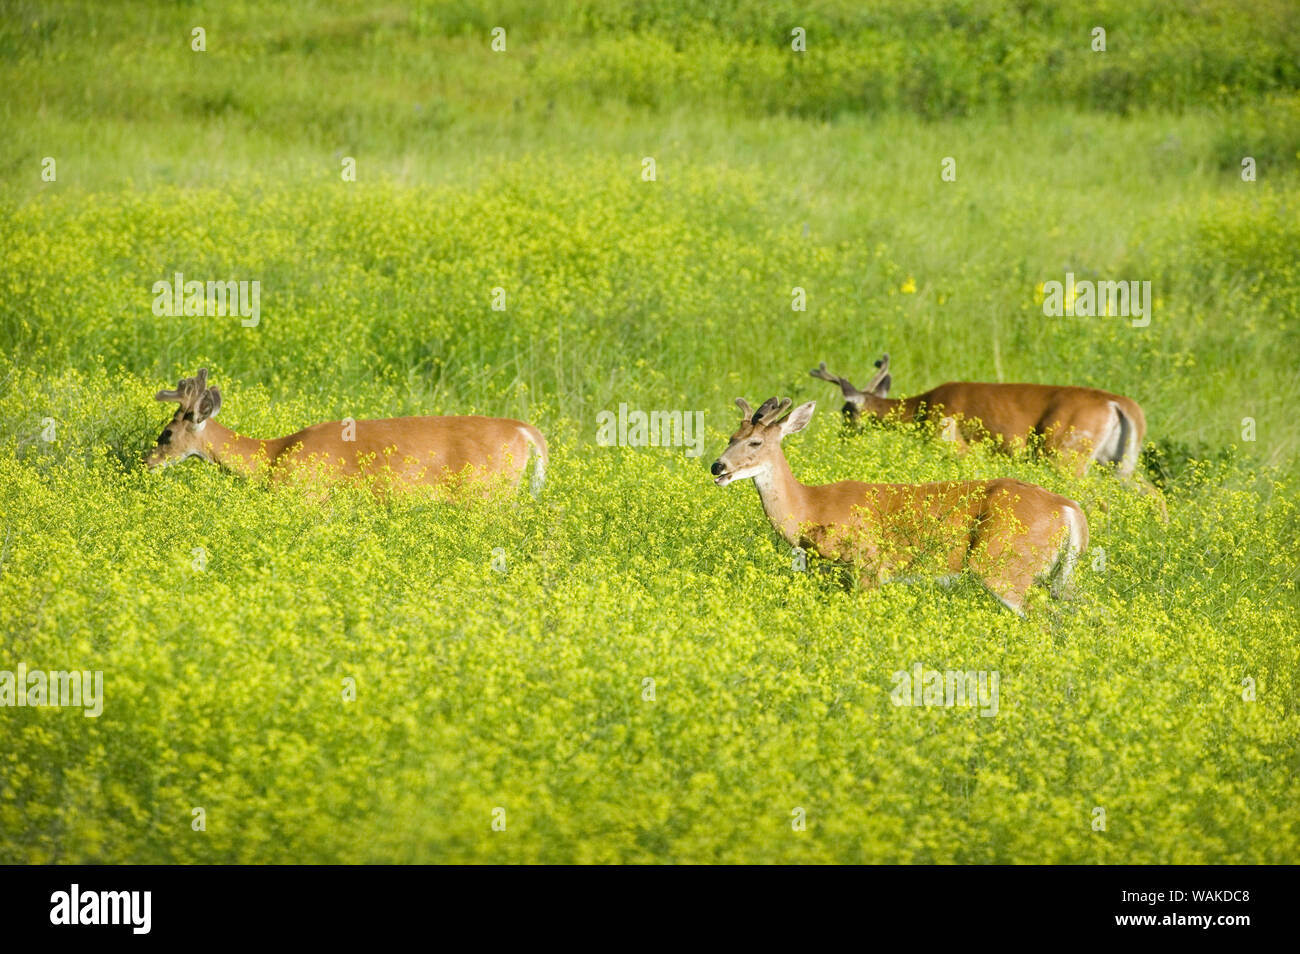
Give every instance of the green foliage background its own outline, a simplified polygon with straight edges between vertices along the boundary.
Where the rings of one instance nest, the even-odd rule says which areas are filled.
[[[1300,839],[1297,610],[1300,99],[1300,16],[1292,3],[771,3],[233,4],[3,4],[0,51],[0,668],[103,669],[106,701],[98,720],[71,710],[0,708],[0,862],[530,861],[1295,862]],[[916,481],[1015,474],[1081,500],[1093,532],[1076,599],[1013,618],[971,582],[854,593],[833,574],[795,573],[748,487],[713,488],[705,469],[734,424],[733,398],[818,399],[815,423],[786,448],[800,478]],[[205,364],[224,393],[222,420],[244,433],[271,437],[326,418],[480,412],[532,419],[551,439],[553,464],[545,495],[490,508],[339,493],[323,506],[194,463],[149,475],[139,461],[167,415],[151,394]],[[903,395],[955,378],[1097,385],[1136,397],[1148,412],[1152,471],[1167,482],[1170,524],[1103,472],[1072,481],[1044,464],[976,452],[962,459],[901,430],[840,436],[833,390],[806,375],[817,360],[859,376],[887,349]],[[1044,318],[1034,290],[1072,270],[1079,277],[1152,281],[1154,320]],[[193,278],[261,280],[262,324],[153,316],[151,285],[178,270]],[[1001,672],[1000,715],[891,705],[892,672],[913,665]],[[596,447],[596,413],[618,406],[706,411],[706,450]],[[492,27],[507,28],[508,52],[490,52]],[[807,29],[807,53],[789,50],[791,27]],[[957,159],[957,182],[939,181],[942,157]],[[343,156],[357,158],[358,182],[340,180]],[[190,51],[192,27],[206,28],[208,52]],[[42,157],[56,157],[58,181],[41,182]],[[790,311],[792,287],[807,289],[808,311]],[[1089,49],[1095,25],[1107,28],[1107,53]],[[1245,155],[1258,160],[1258,182],[1240,180]],[[492,287],[507,288],[507,311],[490,310]],[[644,156],[656,158],[658,181],[640,180]]]

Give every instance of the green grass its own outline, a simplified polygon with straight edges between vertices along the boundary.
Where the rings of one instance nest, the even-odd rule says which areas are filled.
[[[1084,7],[896,3],[879,12],[681,3],[612,5],[579,17],[565,5],[392,7],[232,5],[213,15],[185,5],[8,5],[0,44],[0,465],[0,668],[103,669],[105,713],[0,708],[0,862],[538,861],[1295,862],[1300,845],[1297,549],[1300,119],[1290,6]],[[736,395],[756,403],[775,393],[820,402],[812,426],[786,446],[795,474],[808,482],[1018,476],[1081,500],[1092,526],[1075,601],[1057,605],[1038,592],[1026,621],[1009,615],[973,582],[855,592],[833,574],[795,572],[748,486],[714,488],[706,468],[734,427]],[[191,462],[150,475],[139,462],[169,413],[151,395],[202,365],[224,392],[221,420],[245,434],[275,437],[319,420],[425,413],[494,413],[533,420],[551,439],[552,468],[544,495],[488,507],[338,493],[323,505]],[[1143,403],[1171,521],[1102,472],[1074,481],[1042,463],[976,452],[962,459],[901,430],[839,434],[836,394],[806,373],[818,362],[858,376],[889,350],[897,395],[962,378],[1103,386]],[[1065,276],[1152,281],[1154,320],[1044,318],[1034,289]],[[173,274],[262,281],[262,320],[155,317],[150,286]],[[914,665],[1001,673],[1000,713],[894,707],[892,674]],[[705,452],[596,446],[597,413],[619,406],[705,411]],[[789,22],[808,26],[810,51],[792,66]],[[1086,50],[1094,19],[1109,25],[1110,52]],[[207,27],[209,53],[188,52],[190,26]],[[507,26],[509,52],[490,53],[487,31]],[[1243,155],[1258,158],[1258,182],[1240,180]],[[341,157],[358,159],[358,182],[341,181]],[[56,157],[58,181],[41,182],[41,157]],[[957,182],[939,180],[943,157],[957,158]],[[790,310],[793,287],[807,289],[807,312]],[[658,181],[641,181],[644,156],[656,158]]]

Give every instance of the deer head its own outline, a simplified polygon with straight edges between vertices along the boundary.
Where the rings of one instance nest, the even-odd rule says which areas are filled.
[[[178,403],[178,408],[159,436],[157,443],[145,460],[150,470],[182,460],[190,456],[209,458],[204,448],[203,431],[207,420],[216,416],[222,403],[219,388],[206,386],[207,368],[201,368],[196,377],[182,379],[175,390],[160,390],[156,395],[157,401]]]
[[[786,416],[792,404],[792,399],[771,397],[755,412],[742,397],[735,400],[742,413],[742,421],[738,430],[731,436],[727,448],[711,466],[716,486],[724,487],[734,480],[752,478],[768,470],[776,459],[782,455],[781,440],[787,435],[801,430],[808,424],[815,409],[815,402],[809,402],[800,406]]]
[[[877,370],[865,388],[860,390],[853,386],[848,379],[830,373],[825,362],[821,362],[818,367],[810,372],[811,376],[839,385],[846,400],[842,408],[842,413],[849,424],[857,423],[868,402],[868,396],[879,398],[887,398],[892,381],[889,371],[889,355],[887,353],[874,363]]]

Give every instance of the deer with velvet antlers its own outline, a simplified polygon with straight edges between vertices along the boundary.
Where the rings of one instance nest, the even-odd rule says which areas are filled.
[[[866,416],[882,420],[933,421],[942,424],[944,438],[963,449],[971,442],[986,438],[1007,451],[1022,450],[1034,440],[1040,440],[1044,451],[1056,455],[1078,477],[1094,462],[1116,465],[1118,476],[1142,485],[1141,489],[1155,491],[1136,471],[1147,427],[1142,407],[1128,397],[1093,388],[1019,383],[949,382],[908,398],[890,399],[889,354],[874,363],[877,370],[864,388],[857,389],[847,378],[830,373],[824,361],[809,374],[839,386],[844,397],[843,416],[851,426]]]
[[[941,482],[916,485],[846,481],[823,485],[804,485],[793,476],[780,444],[785,437],[808,426],[816,402],[805,403],[788,414],[792,400],[772,397],[754,411],[742,397],[735,402],[743,414],[739,427],[710,470],[721,488],[736,480],[753,479],[769,523],[787,542],[832,561],[853,566],[865,587],[918,576],[935,576],[943,580],[968,570],[1010,610],[1022,615],[1028,593],[1036,581],[1048,579],[1053,597],[1062,596],[1081,552],[1088,547],[1087,519],[1077,503],[1040,487],[1012,479]]]
[[[208,386],[206,367],[195,377],[181,380],[176,389],[157,392],[157,401],[177,403],[178,408],[145,461],[150,470],[195,456],[243,474],[268,473],[273,480],[282,480],[295,473],[313,472],[329,479],[378,479],[382,487],[436,486],[441,488],[490,490],[501,485],[517,490],[531,456],[537,456],[530,486],[534,494],[540,493],[549,457],[546,442],[539,429],[518,420],[472,416],[431,416],[318,423],[282,438],[258,439],[240,435],[214,420],[221,406],[220,389]]]

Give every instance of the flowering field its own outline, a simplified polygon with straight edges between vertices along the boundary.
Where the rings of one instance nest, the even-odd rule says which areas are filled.
[[[395,12],[319,4],[272,19],[261,4],[232,5],[207,24],[183,7],[30,6],[0,29],[0,426],[0,671],[102,671],[102,711],[7,701],[0,684],[0,862],[863,862],[1280,863],[1300,861],[1299,418],[1295,412],[1300,330],[1300,104],[1294,12],[1266,2],[1239,18],[1211,3],[1176,15],[1142,2],[1008,14],[997,4],[894,3],[875,13],[680,1],[653,12],[629,2],[578,18],[565,3]],[[806,483],[1016,476],[1079,500],[1091,526],[1072,601],[1035,593],[1025,620],[1009,614],[972,580],[860,591],[776,539],[750,486],[714,487],[707,468],[739,421],[733,399],[818,400],[811,427],[785,442],[793,472]],[[151,473],[141,463],[171,412],[152,396],[202,366],[223,391],[222,423],[260,438],[343,417],[478,413],[532,420],[550,440],[551,465],[541,497],[461,504],[340,489],[324,501],[192,461]],[[1135,397],[1150,424],[1143,470],[1163,488],[1169,516],[1101,470],[1076,480],[1042,461],[951,449],[904,428],[841,432],[837,391],[807,374],[820,361],[862,377],[887,350],[898,395],[961,379],[1091,385]],[[1066,279],[1150,281],[1151,319],[1044,315],[1044,287]],[[175,277],[260,282],[258,320],[157,312],[154,286]],[[622,407],[703,415],[696,446],[605,446],[599,424]],[[995,675],[979,705],[937,704],[911,684],[950,670]],[[1095,17],[1111,24],[1107,53],[1088,49]],[[791,50],[789,24],[808,25],[806,52]],[[1204,51],[1198,70],[1181,68],[1186,45]]]

